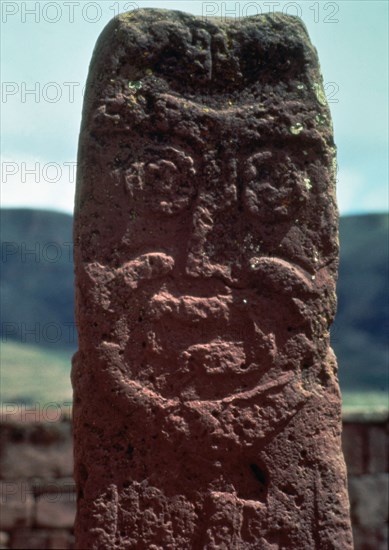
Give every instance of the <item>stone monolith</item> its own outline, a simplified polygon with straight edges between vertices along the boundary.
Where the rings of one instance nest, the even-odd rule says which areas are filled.
[[[185,13],[161,10],[140,10],[114,18],[99,38],[90,67],[80,137],[75,217],[76,310],[80,346],[73,363],[75,456],[78,503],[76,530],[77,548],[156,550],[323,550],[352,548],[344,461],[340,448],[341,410],[336,361],[329,344],[329,328],[335,312],[335,284],[338,258],[335,151],[331,124],[316,53],[299,18],[274,14],[234,20],[204,20]]]

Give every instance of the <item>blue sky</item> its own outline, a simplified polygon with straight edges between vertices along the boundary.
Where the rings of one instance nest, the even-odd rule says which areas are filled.
[[[83,97],[82,92],[94,44],[103,27],[116,13],[142,7],[156,7],[180,10],[200,15],[229,16],[252,15],[259,12],[265,13],[272,9],[301,16],[318,51],[326,90],[334,122],[335,138],[338,148],[338,198],[341,214],[347,214],[387,210],[388,203],[388,5],[386,1],[361,1],[349,0],[332,2],[302,1],[297,2],[265,1],[216,2],[196,1],[83,1],[3,1],[1,5],[2,121],[2,177],[1,206],[6,207],[32,207],[53,209],[68,212],[72,212],[75,181],[75,163]]]

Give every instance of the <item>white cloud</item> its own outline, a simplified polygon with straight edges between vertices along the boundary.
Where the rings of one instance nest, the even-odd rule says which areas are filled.
[[[339,168],[337,182],[337,197],[339,209],[341,214],[347,214],[354,210],[358,206],[360,205],[360,196],[365,185],[363,174],[355,170],[346,168],[346,169]]]
[[[35,157],[27,157],[23,159],[8,158],[1,159],[1,204],[2,208],[11,207],[23,207],[45,209],[52,209],[72,213],[75,188],[76,161],[49,161]]]
[[[388,205],[388,190],[385,184],[376,181],[372,182],[368,181],[365,174],[352,168],[340,168],[338,173],[337,194],[339,209],[342,215],[346,214],[377,211],[381,212],[387,209]]]

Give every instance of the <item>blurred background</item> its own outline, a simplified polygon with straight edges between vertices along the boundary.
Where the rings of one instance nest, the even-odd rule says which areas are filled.
[[[319,54],[325,90],[333,118],[335,138],[338,149],[338,173],[337,190],[340,213],[340,266],[338,286],[338,312],[332,328],[332,343],[338,358],[344,413],[381,414],[388,410],[388,258],[389,254],[388,173],[388,3],[384,1],[301,1],[297,2],[209,1],[8,1],[1,1],[1,112],[2,155],[1,200],[1,399],[3,415],[29,411],[29,420],[63,420],[71,409],[70,360],[78,345],[73,314],[72,214],[75,184],[77,146],[85,82],[94,45],[105,24],[118,13],[145,7],[177,9],[206,17],[240,17],[277,11],[301,17]],[[359,443],[363,466],[354,465],[348,470],[357,474],[371,474],[365,448],[370,437],[375,445],[378,439],[357,430],[347,441],[354,454]],[[372,543],[362,529],[364,549],[381,548],[384,535],[379,534]],[[63,441],[63,435],[41,435],[37,446]],[[25,543],[19,539],[19,548],[42,548],[43,542],[31,543],[31,533],[27,533]],[[72,541],[65,542],[50,543],[52,548],[71,548]],[[367,485],[357,490],[366,494]],[[35,437],[30,432],[19,437]],[[375,486],[370,484],[370,493],[375,493]],[[366,513],[361,509],[362,524]],[[13,463],[10,453],[7,464]]]

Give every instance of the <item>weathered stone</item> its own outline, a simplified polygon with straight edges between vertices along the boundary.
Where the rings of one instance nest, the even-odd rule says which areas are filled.
[[[363,414],[346,414],[344,420],[344,424],[342,436],[344,454],[348,472],[349,475],[356,475],[382,473],[387,472],[389,467],[388,422],[388,417],[386,413],[380,415],[376,414],[369,415],[365,413]]]
[[[47,548],[48,532],[41,530],[19,529],[12,534],[11,541],[11,547],[20,550],[41,550]]]
[[[65,550],[74,548],[74,536],[67,531],[63,530],[58,530],[50,532],[48,543],[48,548],[51,549],[65,549]]]
[[[42,494],[37,500],[36,509],[36,523],[38,527],[72,528],[74,523],[76,508],[76,501],[75,494],[58,492],[57,494],[49,493]]]
[[[382,527],[376,528],[369,527],[353,526],[354,550],[387,550],[388,546],[388,525],[383,525]]]
[[[387,472],[389,468],[389,442],[387,425],[378,425],[370,427],[369,436],[368,442],[369,446],[369,458],[368,471],[370,474]]]
[[[58,479],[37,479],[33,481],[32,486],[35,498],[45,494],[49,495],[53,495],[53,501],[58,495],[69,494],[74,494],[75,490],[75,484],[73,478],[62,478]]]
[[[74,536],[67,532],[68,531],[49,529],[51,530],[36,529],[32,530],[28,529],[19,529],[13,533],[11,540],[11,544],[10,548],[19,549],[17,550],[28,549],[30,550],[35,549],[39,550],[48,549],[54,549],[69,550],[74,548]]]
[[[0,529],[7,530],[18,527],[31,525],[34,501],[31,487],[27,482],[18,480],[19,481],[8,481],[0,482]]]
[[[8,533],[3,531],[0,531],[0,548],[6,548],[8,547],[9,539],[10,538]]]
[[[341,416],[335,357],[330,349],[328,329],[334,315],[338,253],[335,193],[335,147],[316,54],[299,19],[280,15],[257,16],[237,21],[207,21],[179,12],[140,10],[114,18],[100,37],[90,66],[80,139],[75,217],[76,311],[79,330],[79,349],[73,361],[75,453],[75,470],[79,496],[76,529],[77,548],[196,549],[348,549],[352,547],[344,463],[340,447]]]
[[[349,489],[350,501],[352,505],[352,517],[354,525],[365,527],[381,527],[387,524],[389,517],[389,474],[385,473],[352,477],[349,480]]]
[[[76,498],[74,482],[72,479],[58,479],[56,480],[45,480],[37,482],[33,484],[33,489],[36,500],[35,522],[38,527],[73,528],[76,509]]]
[[[368,426],[365,424],[347,424],[343,426],[342,441],[342,446],[345,459],[347,466],[348,475],[361,475],[366,473],[368,460]]]
[[[46,531],[41,529],[37,529],[33,531],[30,529],[19,529],[12,533],[11,542],[11,548],[16,548],[19,550],[29,549],[34,549],[41,550],[48,547],[47,544],[50,533]]]
[[[4,474],[4,478],[11,479],[16,479],[20,477],[47,477],[71,475],[73,462],[72,449],[71,445],[55,445],[52,447],[44,447],[32,446],[28,443],[15,446],[9,447],[6,453],[1,460],[1,464]]]

